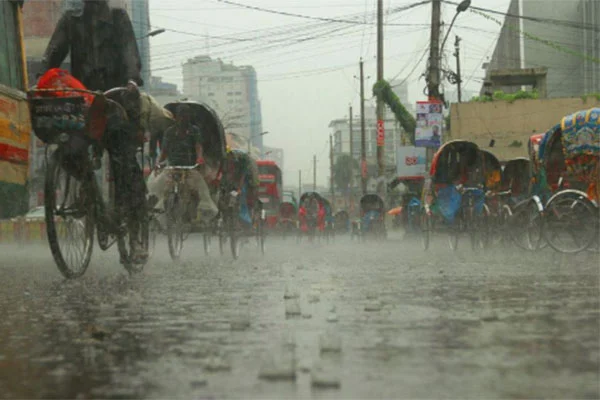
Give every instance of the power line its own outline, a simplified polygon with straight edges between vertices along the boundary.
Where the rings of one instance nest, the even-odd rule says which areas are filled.
[[[358,20],[340,19],[335,18],[319,17],[281,11],[248,5],[228,0],[216,0],[219,2],[251,10],[264,12],[284,16],[329,22],[338,23],[363,25],[368,24],[373,24]],[[400,7],[393,10],[393,14],[399,12],[430,3],[430,0],[425,0],[404,7]],[[405,24],[384,24],[387,25],[405,26]]]

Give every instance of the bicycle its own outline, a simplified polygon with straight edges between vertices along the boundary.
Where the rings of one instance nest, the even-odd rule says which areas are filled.
[[[144,217],[135,222],[125,223],[125,211],[115,205],[114,182],[110,182],[109,199],[106,203],[96,177],[96,171],[100,170],[102,156],[105,150],[103,138],[108,121],[120,123],[128,119],[124,107],[108,97],[107,93],[76,89],[33,89],[28,92],[33,131],[47,145],[45,155],[47,165],[44,188],[44,202],[47,237],[53,258],[59,270],[66,279],[80,278],[89,266],[93,251],[94,233],[97,233],[99,247],[104,251],[117,243],[121,263],[130,274],[140,272],[148,260],[134,259],[131,246],[136,242],[147,252],[149,244],[149,223],[151,216],[146,207],[145,198],[140,212]],[[69,97],[37,97],[44,92],[64,92],[77,94]],[[89,110],[84,103],[84,96],[95,96]],[[124,165],[126,161],[112,154],[111,163]],[[143,171],[139,167],[140,181],[143,182]],[[114,125],[115,129],[127,129],[122,125]]]
[[[489,244],[490,233],[489,230],[489,223],[490,211],[484,201],[485,194],[481,188],[476,188],[470,187],[466,188],[459,185],[457,188],[462,195],[461,206],[456,217],[454,225],[450,228],[449,243],[451,250],[456,251],[458,247],[459,236],[464,233],[469,234],[472,250],[487,248]]]
[[[186,220],[190,217],[189,214],[192,209],[191,198],[191,194],[185,183],[190,172],[198,168],[201,165],[197,164],[192,166],[165,166],[160,168],[169,174],[170,182],[169,189],[165,197],[165,202],[166,228],[169,251],[172,260],[176,261],[180,259],[183,243],[188,238],[190,231],[190,225]],[[205,252],[208,252],[208,247],[210,243],[205,232],[204,239],[204,244]]]

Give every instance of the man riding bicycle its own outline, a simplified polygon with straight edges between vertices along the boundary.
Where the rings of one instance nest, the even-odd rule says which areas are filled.
[[[141,95],[137,85],[142,85],[140,57],[131,21],[125,10],[109,7],[108,0],[84,0],[83,12],[79,14],[73,11],[67,11],[59,21],[46,50],[42,62],[43,72],[59,67],[70,53],[72,75],[81,82],[87,89],[95,91],[107,91],[114,88],[127,86],[120,96],[128,116],[127,121],[109,119],[106,135],[106,146],[110,155],[111,165],[115,180],[115,203],[121,206],[121,215],[125,216],[131,237],[138,237],[140,223],[146,216],[145,185],[142,172],[136,158],[137,149],[142,145],[143,136],[141,116]],[[146,259],[148,255],[136,239],[130,242],[133,260],[140,261]]]
[[[258,173],[256,164],[248,154],[240,150],[228,150],[222,177],[223,180],[240,195],[240,211],[239,216],[242,221],[251,226],[253,213],[258,205]]]
[[[191,123],[191,110],[188,105],[180,104],[176,113],[176,125],[168,129],[164,134],[161,151],[156,168],[156,172],[149,179],[150,202],[155,204],[155,208],[163,209],[164,193],[168,188],[169,174],[159,173],[162,163],[166,161],[172,166],[191,166],[204,164],[201,130]],[[217,208],[210,196],[208,187],[201,173],[197,170],[190,170],[185,183],[190,190],[192,206],[188,210],[187,220],[191,220],[195,217],[197,209],[200,208],[210,221],[217,213]]]

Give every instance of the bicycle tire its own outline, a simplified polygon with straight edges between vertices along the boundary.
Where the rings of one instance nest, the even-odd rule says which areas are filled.
[[[167,235],[169,251],[172,261],[178,261],[180,258],[183,246],[183,215],[184,211],[182,207],[182,202],[177,194],[172,193],[167,196],[165,204],[167,227]]]
[[[94,236],[94,222],[93,213],[94,207],[86,203],[85,199],[81,206],[80,211],[85,219],[83,229],[85,244],[84,250],[80,253],[83,257],[78,263],[78,267],[74,269],[67,259],[72,259],[64,254],[60,244],[60,236],[57,231],[57,201],[56,196],[59,189],[57,180],[59,179],[58,175],[62,169],[67,174],[67,178],[81,181],[63,169],[63,158],[61,152],[57,151],[50,156],[47,167],[44,188],[44,195],[45,217],[47,238],[52,255],[57,266],[62,275],[67,279],[73,279],[81,277],[87,270],[91,261],[91,257],[93,252]],[[68,196],[70,184],[68,180],[67,185],[67,190],[62,193]],[[67,218],[62,225],[74,222]],[[71,229],[67,229],[66,235],[72,233]]]
[[[574,191],[564,191],[566,192],[556,194],[548,201],[544,220],[545,228],[543,232],[545,240],[551,248],[558,252],[565,254],[575,254],[586,250],[591,247],[595,240],[598,231],[597,212],[595,205],[589,200],[585,194]],[[555,220],[558,204],[563,202],[572,204],[568,207],[572,210],[579,204],[578,210],[586,215],[581,216],[580,221],[576,225],[580,228],[587,224],[592,224],[592,232],[576,247],[568,249],[558,244],[555,233],[569,231],[562,226],[555,230],[554,227],[562,224]],[[582,231],[580,229],[576,229],[572,231]]]

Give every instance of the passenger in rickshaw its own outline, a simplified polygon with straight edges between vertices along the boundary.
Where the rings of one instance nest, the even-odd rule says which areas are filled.
[[[326,210],[324,206],[323,202],[319,201],[317,203],[317,226],[318,230],[322,232],[325,230],[326,216]]]
[[[176,124],[165,132],[160,155],[153,175],[149,179],[148,185],[150,196],[150,205],[160,209],[164,206],[165,193],[169,188],[169,174],[161,173],[161,167],[166,160],[171,166],[191,166],[204,164],[201,130],[191,123],[191,109],[186,104],[180,104],[177,110]],[[208,187],[202,174],[197,170],[189,170],[185,184],[190,190],[192,204],[186,216],[188,221],[193,220],[199,207],[210,220],[216,215],[218,210],[210,195]]]
[[[253,216],[258,206],[258,176],[257,167],[252,165],[253,161],[248,154],[240,150],[234,149],[232,150],[228,148],[222,176],[223,180],[233,186],[239,195],[240,203],[239,218],[245,223],[247,228],[252,227]]]
[[[307,232],[309,227],[308,225],[309,223],[318,225],[318,222],[320,210],[320,206],[318,200],[312,196],[304,200],[299,209],[299,218],[301,225],[301,229],[303,232]]]

